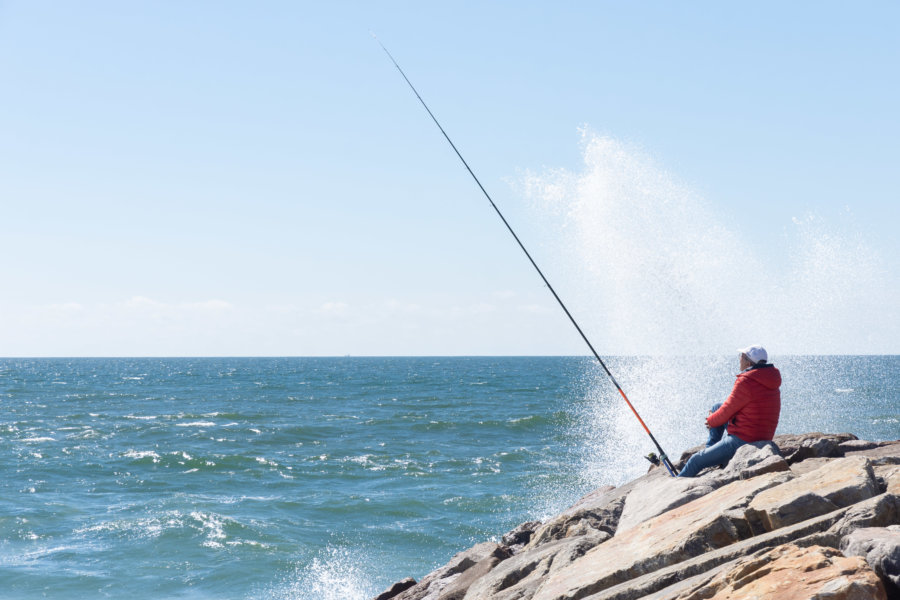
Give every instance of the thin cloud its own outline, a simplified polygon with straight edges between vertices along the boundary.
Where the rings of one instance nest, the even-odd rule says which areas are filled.
[[[177,313],[177,312],[216,311],[229,310],[234,308],[233,304],[224,300],[218,299],[177,303],[170,303],[162,302],[143,296],[135,296],[122,303],[115,304],[112,306],[140,310],[150,309],[158,311]]]
[[[318,312],[322,314],[342,316],[347,314],[350,307],[348,303],[340,301],[330,301],[324,303],[319,307]]]

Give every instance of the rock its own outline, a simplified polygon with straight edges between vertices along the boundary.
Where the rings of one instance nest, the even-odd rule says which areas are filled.
[[[740,479],[748,479],[769,473],[789,471],[790,467],[786,461],[780,456],[772,456],[740,472]]]
[[[704,449],[705,447],[704,445],[700,445],[689,449],[683,452],[679,459],[675,463],[675,467],[680,471],[685,465],[692,455]]]
[[[828,463],[839,459],[835,458],[812,458],[799,462],[795,463],[789,467],[795,475],[802,475],[811,471],[814,471]]]
[[[707,494],[720,487],[741,479],[747,479],[771,472],[789,471],[790,467],[779,454],[777,446],[771,442],[757,442],[742,446],[724,469],[708,471],[696,478],[679,478],[665,477],[647,481],[627,495],[617,531],[631,528],[649,519]]]
[[[615,486],[607,485],[597,489],[584,496],[564,512],[573,512],[591,505],[595,505],[603,499],[611,497],[610,493],[617,489]]]
[[[850,507],[840,519],[830,527],[829,531],[842,538],[848,535],[857,529],[871,527],[884,527],[900,523],[900,496],[892,494],[882,494]]]
[[[472,585],[465,596],[465,600],[519,600],[531,598],[544,579],[550,574],[568,565],[585,554],[589,550],[612,537],[607,533],[595,533],[595,534],[557,540],[544,544],[537,548],[517,555],[499,565],[495,569]]]
[[[769,459],[770,456],[779,456],[785,459],[790,455],[793,460],[787,461],[789,465],[812,457],[823,456],[843,457],[837,449],[842,440],[856,439],[850,434],[828,434],[814,433],[801,436],[791,435],[776,436],[774,441],[753,442],[741,447],[724,470],[731,468],[728,475],[723,475],[723,484],[740,478],[740,472],[752,470],[755,465],[765,461],[774,467],[759,469],[765,472],[784,470],[779,461]],[[705,446],[698,446],[683,453],[676,466],[681,469],[692,455],[702,450]],[[747,456],[747,452],[754,453],[749,447],[759,450],[766,448],[770,450],[754,456]],[[747,477],[763,474],[763,472],[748,473]],[[706,474],[716,471],[712,469]]]
[[[846,455],[847,452],[872,449],[884,444],[882,442],[878,442],[856,439],[842,442],[838,445],[838,449]]]
[[[679,478],[667,477],[648,482],[640,488],[633,491],[626,497],[616,533],[630,529],[649,519],[708,494],[718,487],[715,483],[705,478]]]
[[[879,492],[873,471],[866,458],[854,457],[837,460],[774,488],[761,492],[751,501],[745,515],[754,532],[759,533],[794,524],[806,519],[827,513],[872,497]]]
[[[623,590],[619,590],[620,585],[588,598],[592,600],[670,600],[680,594],[693,589],[702,583],[706,581],[713,575],[732,566],[737,561],[735,560],[716,567],[712,569],[693,576],[680,578],[674,583],[664,588],[648,594],[636,595],[630,592],[627,596],[622,594]]]
[[[831,600],[886,600],[885,589],[877,576],[860,557],[844,557],[835,549],[818,546],[803,549],[791,543],[772,549],[759,552],[736,563],[729,569],[721,572],[701,583],[693,589],[677,595],[674,600],[722,600],[736,598],[827,598]]]
[[[900,495],[900,466],[888,465],[879,465],[874,467],[874,471],[880,485],[885,493]]]
[[[894,525],[886,528],[865,528],[857,529],[841,540],[840,548],[845,556],[860,556],[864,558],[869,566],[882,578],[886,588],[890,588],[892,595],[900,595],[900,525]]]
[[[790,465],[811,458],[821,458],[825,457],[836,458],[843,457],[843,451],[839,448],[842,443],[858,439],[853,435],[848,433],[836,434],[826,434],[817,432],[799,435],[781,435],[775,436],[774,441],[780,450],[781,454]]]
[[[772,441],[763,441],[746,444],[740,447],[724,469],[720,471],[714,472],[710,475],[720,486],[741,479],[747,479],[772,472],[788,471],[790,467],[786,461],[781,456],[779,448]]]
[[[536,529],[541,525],[541,521],[532,521],[521,524],[503,536],[501,540],[502,544],[508,547],[514,555],[528,544]]]
[[[611,539],[587,552],[584,556],[549,576],[534,596],[534,600],[556,600],[560,598],[582,598],[623,582],[739,541],[744,533],[741,527],[725,514],[728,510],[742,507],[759,492],[784,482],[793,477],[786,473],[773,473],[745,481],[737,481],[681,506],[624,531],[620,531]]]
[[[701,579],[710,577],[720,571],[729,568],[731,564],[753,553],[790,543],[803,547],[818,545],[838,546],[839,539],[836,535],[822,532],[835,523],[849,509],[842,509],[833,513],[805,521],[796,525],[753,537],[627,581],[587,597],[586,600],[670,600]]]
[[[374,598],[373,600],[390,600],[402,592],[416,585],[416,580],[410,577],[395,583],[388,589]]]
[[[504,547],[492,542],[484,542],[457,554],[444,566],[430,573],[418,583],[394,596],[391,600],[457,600],[463,597],[466,588],[476,578],[484,575],[501,561],[509,557],[509,551]]]
[[[779,454],[778,448],[774,443],[766,441],[743,445],[724,469],[708,471],[696,478],[678,478],[664,477],[646,481],[627,495],[617,531],[629,529],[650,518],[687,503],[731,482],[743,479],[747,479],[771,472],[787,471],[790,467]]]
[[[877,447],[863,450],[848,452],[846,456],[860,456],[868,458],[873,465],[900,465],[900,442],[890,442],[892,443],[882,444]]]
[[[899,600],[900,531],[900,442],[865,442],[849,434],[810,434],[775,437],[782,448],[766,442],[744,445],[725,468],[710,470],[695,479],[673,479],[661,468],[617,488],[607,486],[588,494],[563,513],[542,523],[524,523],[503,536],[502,544],[484,543],[461,553],[417,583],[410,579],[399,582],[375,600],[659,600],[740,597],[848,598],[885,598]],[[835,554],[840,546],[848,557]]]
[[[504,553],[502,548],[480,561],[462,573],[453,581],[443,588],[437,596],[425,596],[429,600],[433,597],[436,600],[462,600],[467,593],[469,588],[476,582],[482,579],[502,561],[508,558],[510,554]]]
[[[538,527],[531,538],[527,548],[534,548],[547,543],[569,537],[594,533],[605,533],[610,536],[616,531],[623,507],[627,490],[615,488],[605,488],[587,496],[565,511]],[[650,478],[649,474],[640,479]]]

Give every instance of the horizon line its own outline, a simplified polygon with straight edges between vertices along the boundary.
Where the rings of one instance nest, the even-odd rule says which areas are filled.
[[[131,359],[329,359],[360,358],[364,359],[377,358],[541,358],[585,358],[596,360],[592,354],[421,354],[399,355],[359,354],[361,355],[350,354],[338,355],[330,354],[328,355],[82,355],[67,356],[57,355],[19,356],[0,356],[0,360],[62,360]],[[826,353],[784,353],[780,357],[801,357],[820,356],[843,357],[895,357],[900,355],[896,353],[854,353],[848,354]],[[604,354],[602,356],[620,358],[666,358],[665,354]],[[694,358],[715,358],[728,356],[732,353],[721,354],[696,354]]]

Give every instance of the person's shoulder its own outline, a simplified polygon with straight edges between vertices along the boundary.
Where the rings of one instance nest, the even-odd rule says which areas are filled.
[[[745,372],[750,380],[757,382],[767,387],[777,387],[780,385],[782,377],[780,372],[773,364],[767,364]]]

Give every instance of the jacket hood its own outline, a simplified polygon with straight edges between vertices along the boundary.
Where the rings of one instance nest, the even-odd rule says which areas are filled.
[[[782,379],[779,370],[772,365],[760,366],[738,374],[738,377],[746,377],[751,379],[770,389],[778,389],[782,383]]]

